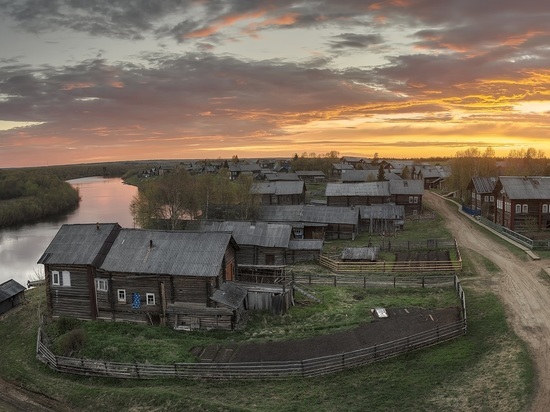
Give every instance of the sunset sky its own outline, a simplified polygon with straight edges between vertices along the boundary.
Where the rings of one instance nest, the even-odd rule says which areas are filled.
[[[147,159],[211,159],[237,157],[290,157],[295,153],[323,154],[332,151],[351,156],[403,157],[452,156],[468,147],[493,148],[498,156],[533,147],[550,157],[550,4],[549,0],[328,0],[310,1],[274,0],[213,1],[143,0],[0,0],[0,168]]]

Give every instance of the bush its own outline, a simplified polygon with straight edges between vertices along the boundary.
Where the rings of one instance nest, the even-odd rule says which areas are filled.
[[[73,317],[69,316],[61,316],[57,321],[57,332],[58,336],[66,334],[76,328],[80,326],[81,322],[81,321]]]
[[[85,330],[81,328],[76,328],[63,335],[59,339],[58,344],[59,350],[63,356],[69,356],[73,355],[77,352],[84,347],[87,341],[87,335]]]

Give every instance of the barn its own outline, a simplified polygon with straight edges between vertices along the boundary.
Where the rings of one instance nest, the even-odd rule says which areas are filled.
[[[18,306],[24,302],[24,292],[26,288],[13,279],[11,279],[1,284],[0,285],[0,315],[1,315]]]

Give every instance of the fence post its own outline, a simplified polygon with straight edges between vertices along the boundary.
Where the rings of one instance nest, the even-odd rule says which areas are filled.
[[[426,277],[422,276],[422,288],[426,287],[425,286],[425,278]]]
[[[139,368],[137,362],[135,362],[135,370],[138,378],[140,378]]]
[[[393,280],[393,287],[396,288],[396,278],[394,275]]]
[[[334,287],[338,286],[337,285],[337,281],[336,276],[335,274],[333,279],[334,279],[333,283],[334,281]]]
[[[364,276],[363,280],[363,284],[365,290],[366,288],[366,276]]]

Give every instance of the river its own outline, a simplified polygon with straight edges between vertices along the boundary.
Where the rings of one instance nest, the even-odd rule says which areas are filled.
[[[89,177],[80,179],[69,180],[68,182],[79,189],[81,198],[80,206],[69,214],[45,221],[16,228],[0,229],[0,284],[12,278],[26,287],[28,280],[32,280],[43,276],[43,265],[38,265],[37,261],[63,224],[90,223],[118,223],[123,227],[130,228],[135,226],[129,207],[131,202],[137,191],[136,187],[124,184],[120,178]]]

